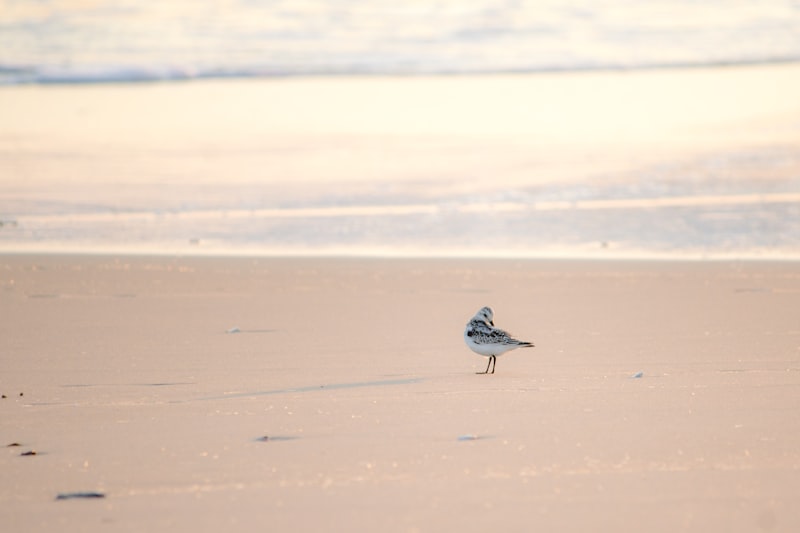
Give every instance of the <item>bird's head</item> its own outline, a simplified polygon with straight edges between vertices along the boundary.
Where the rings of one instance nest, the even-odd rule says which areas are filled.
[[[494,327],[493,320],[493,310],[487,306],[482,308],[476,313],[475,318],[482,321],[491,326]]]

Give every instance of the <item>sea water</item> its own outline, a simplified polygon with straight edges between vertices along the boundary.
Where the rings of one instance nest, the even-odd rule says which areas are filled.
[[[325,0],[167,0],[156,2],[137,0],[0,0],[0,83],[90,82],[225,77],[371,73],[390,74],[518,72],[589,69],[630,69],[675,66],[793,61],[800,59],[800,4],[795,0],[766,0],[757,2],[741,0],[522,0],[351,0],[346,2]]]
[[[11,142],[0,169],[0,249],[7,250],[61,250],[226,253],[532,256],[800,257],[800,157],[796,148],[781,146],[723,153],[641,167],[623,180],[596,180],[588,173],[583,180],[508,185],[501,174],[493,177],[498,186],[479,197],[423,174],[418,187],[400,187],[389,178],[348,191],[346,178],[327,180],[325,190],[293,196],[264,182],[220,175],[215,183],[184,181],[168,188],[150,182],[149,204],[138,197],[111,194],[119,186],[112,174],[107,185],[92,185],[93,194],[51,191],[21,195],[16,185],[26,178]],[[147,2],[131,0],[0,0],[0,81],[1,85],[119,83],[231,78],[276,78],[311,76],[448,75],[660,69],[800,61],[800,1],[673,0],[535,0],[428,0],[390,1],[252,0]],[[763,181],[764,174],[782,178]],[[165,155],[164,166],[174,163]]]

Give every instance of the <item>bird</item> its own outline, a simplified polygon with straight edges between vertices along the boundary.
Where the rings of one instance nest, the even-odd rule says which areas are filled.
[[[492,309],[487,306],[480,309],[467,324],[464,333],[464,341],[473,352],[489,358],[486,370],[476,374],[488,374],[490,366],[494,375],[497,356],[513,349],[534,347],[533,343],[515,339],[507,332],[494,326]]]

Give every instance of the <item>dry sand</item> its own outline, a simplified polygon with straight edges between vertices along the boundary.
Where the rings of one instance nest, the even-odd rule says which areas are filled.
[[[0,255],[0,393],[0,518],[4,531],[403,531],[797,531],[800,526],[800,321],[800,269],[796,263],[692,263],[430,260],[188,258]],[[487,362],[464,347],[461,334],[466,321],[482,304],[494,306],[497,323],[538,347],[500,357],[495,375],[475,375]],[[59,494],[97,490],[103,499],[55,500]]]

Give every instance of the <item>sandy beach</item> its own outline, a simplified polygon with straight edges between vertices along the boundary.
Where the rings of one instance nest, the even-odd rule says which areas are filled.
[[[210,532],[231,531],[727,533],[800,531],[800,126],[800,3],[789,0],[753,4],[682,0],[575,2],[277,2],[237,0],[222,2],[0,2],[0,530],[11,532]],[[536,347],[504,354],[486,376],[487,360],[469,350],[462,337],[466,323],[483,305],[493,307],[495,324]]]
[[[794,531],[800,527],[796,496],[800,490],[800,329],[797,322],[800,282],[797,263],[205,258],[3,255],[0,259],[0,391],[5,396],[0,403],[0,522],[10,531],[217,531],[221,529],[291,531]],[[482,305],[492,305],[498,325],[535,344],[537,348],[503,355],[494,375],[476,375],[487,361],[469,351],[461,340],[465,322]],[[56,499],[83,491],[105,497]]]

